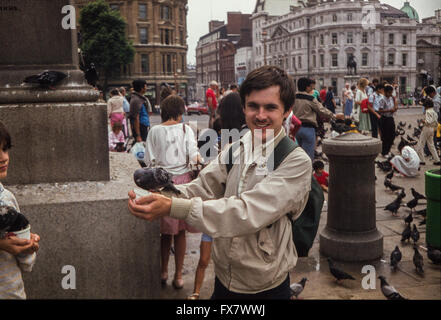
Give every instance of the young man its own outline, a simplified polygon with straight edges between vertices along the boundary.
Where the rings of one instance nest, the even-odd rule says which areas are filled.
[[[313,161],[314,159],[314,154],[316,143],[316,129],[318,128],[317,117],[334,118],[334,114],[326,108],[312,96],[311,80],[307,78],[300,78],[297,82],[298,90],[295,103],[293,109],[293,114],[303,123],[296,135],[297,142],[306,152]]]
[[[199,174],[198,178],[188,184],[175,186],[181,191],[180,198],[165,196],[166,192],[136,199],[133,191],[129,192],[129,209],[133,215],[149,221],[168,216],[184,220],[202,232],[213,237],[213,247],[212,256],[215,268],[215,285],[212,299],[290,299],[289,272],[296,264],[297,255],[292,238],[291,223],[286,213],[291,212],[296,219],[305,207],[311,186],[312,162],[302,148],[295,148],[273,172],[266,164],[273,150],[286,135],[282,127],[283,121],[287,117],[294,102],[294,91],[292,79],[282,69],[272,66],[265,66],[251,72],[243,83],[240,92],[247,126],[250,130],[240,140],[232,154],[235,160],[228,174],[226,164],[230,155],[228,147]]]
[[[372,137],[377,138],[378,138],[378,133],[379,121],[381,117],[381,115],[377,112],[379,111],[380,103],[384,96],[384,85],[382,84],[377,84],[375,88],[375,92],[374,92],[369,96],[368,97],[369,104],[368,106],[370,119],[371,121],[372,133]],[[374,81],[376,80],[375,78]]]
[[[394,120],[393,115],[398,109],[398,105],[396,99],[392,95],[394,88],[390,85],[386,85],[384,88],[384,92],[385,96],[380,100],[379,104],[379,108],[378,113],[382,116],[379,120],[379,127],[381,132],[382,148],[382,154],[384,157],[388,157],[395,138],[395,124]]]
[[[144,96],[147,90],[147,84],[145,80],[134,80],[132,84],[134,90],[131,95],[130,104],[130,120],[132,131],[133,136],[137,142],[146,141],[150,124],[149,118],[148,111],[150,104],[149,100]]]

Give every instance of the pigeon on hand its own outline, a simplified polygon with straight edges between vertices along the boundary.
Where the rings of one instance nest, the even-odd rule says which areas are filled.
[[[339,283],[342,280],[346,279],[355,280],[353,277],[344,271],[336,267],[335,266],[333,260],[330,258],[326,259],[328,260],[329,268],[331,273],[336,279]]]
[[[55,89],[54,86],[67,77],[67,74],[57,71],[51,71],[47,70],[37,75],[32,75],[25,78],[24,82],[27,83],[38,83],[41,87],[46,88]]]
[[[416,243],[419,239],[420,238],[420,234],[415,224],[413,224],[413,228],[411,232],[411,237],[414,242],[415,245]]]
[[[419,193],[413,188],[411,188],[411,190],[413,197],[419,200],[424,199],[425,199],[427,198],[423,195]]]
[[[378,278],[380,279],[381,283],[381,290],[384,296],[389,300],[406,300],[405,298],[401,296],[399,292],[392,286],[388,284],[385,277],[383,276],[379,276]]]
[[[174,186],[172,178],[173,178],[172,174],[160,167],[156,168],[146,168],[137,169],[134,173],[134,180],[136,185],[141,188],[145,190],[152,191],[156,191],[160,188],[164,188],[164,190],[172,191],[177,194],[181,194],[181,192]]]
[[[396,271],[398,264],[401,260],[402,258],[402,254],[397,245],[394,250],[392,252],[390,258],[390,264],[392,267],[394,271]]]
[[[412,212],[417,205],[418,203],[418,199],[416,198],[413,199],[407,202],[407,207],[411,209],[411,214]]]
[[[27,219],[22,213],[18,212],[15,208],[11,206],[7,206],[3,205],[4,206],[0,206],[0,238],[3,238],[7,233],[16,231],[20,231],[24,229],[29,225],[29,221]]]
[[[423,266],[424,265],[423,260],[423,256],[419,253],[418,248],[415,244],[414,246],[414,251],[413,262],[416,268],[417,273],[422,274],[424,273]]]
[[[401,242],[403,242],[407,240],[408,242],[410,241],[411,233],[411,229],[410,224],[407,224],[403,232],[402,233],[402,237]]]
[[[410,224],[413,220],[412,213],[410,213],[404,220],[406,224]]]
[[[437,249],[431,248],[433,247],[428,247],[428,250],[427,255],[430,260],[435,264],[441,264],[441,251]]]
[[[291,297],[295,296],[296,300],[300,294],[304,289],[307,279],[308,278],[304,278],[306,277],[302,278],[300,282],[291,284],[290,287],[291,293]]]

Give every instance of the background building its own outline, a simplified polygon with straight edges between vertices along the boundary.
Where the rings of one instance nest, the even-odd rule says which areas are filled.
[[[187,25],[186,21],[187,11],[187,0],[165,0],[161,1],[153,0],[107,0],[111,8],[119,11],[127,23],[127,38],[132,41],[136,52],[133,63],[121,70],[119,75],[109,80],[110,87],[123,85],[129,87],[134,79],[145,79],[149,85],[147,94],[153,104],[159,104],[159,95],[161,83],[167,83],[173,87],[177,87],[180,95],[186,98],[188,94],[186,70],[187,40]],[[94,1],[86,0],[74,0],[74,5],[80,10],[85,4]]]
[[[418,23],[415,18],[410,18],[406,13],[387,4],[383,4],[376,0],[362,1],[336,0],[338,1],[299,1],[299,6],[290,6],[290,12],[276,17],[264,11],[255,11],[251,18],[253,29],[253,52],[254,68],[267,64],[277,65],[284,69],[295,78],[310,77],[317,79],[318,86],[333,86],[335,92],[339,94],[346,81],[353,83],[362,76],[371,79],[376,78],[398,83],[402,92],[413,91],[417,82],[417,35]],[[357,63],[357,77],[348,77],[347,65],[351,54]]]
[[[205,100],[205,92],[210,81],[215,80],[222,86],[226,88],[232,83],[236,82],[235,73],[235,56],[237,49],[241,46],[250,46],[251,43],[246,39],[251,39],[250,35],[251,31],[250,14],[243,14],[239,12],[227,12],[227,25],[222,21],[209,21],[209,33],[201,37],[198,42],[196,49],[196,95],[198,99]]]

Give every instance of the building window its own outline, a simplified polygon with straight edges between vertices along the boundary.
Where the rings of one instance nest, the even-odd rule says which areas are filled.
[[[184,10],[180,9],[179,12],[179,16],[180,24],[184,24]]]
[[[323,68],[324,68],[324,54],[320,54],[320,67]]]
[[[352,21],[352,13],[349,13],[347,16],[347,20],[350,21]]]
[[[362,35],[362,42],[363,44],[367,44],[368,42],[368,34],[367,32],[363,32]]]
[[[331,54],[332,66],[333,67],[338,67],[338,55],[336,54]]]
[[[145,19],[143,20],[147,19],[147,4],[139,4],[138,10],[139,18],[140,19]]]
[[[163,68],[163,73],[172,73],[172,59],[170,54],[165,54],[162,56]]]
[[[332,92],[333,90],[334,95],[337,95],[338,90],[337,85],[337,80],[336,78],[332,78],[331,81],[331,85],[333,89]]]
[[[181,55],[181,73],[185,73],[186,71],[186,65],[185,61],[186,61],[185,55]]]
[[[394,66],[395,58],[395,54],[393,53],[389,53],[388,56],[388,65],[392,66],[393,64]]]
[[[394,44],[394,34],[390,33],[389,36],[389,44],[392,45]]]
[[[323,16],[320,16],[320,23],[323,23],[324,19]]]
[[[320,36],[320,45],[322,45],[323,47],[324,43],[324,36],[322,33]]]
[[[114,10],[119,11],[120,9],[118,4],[110,4],[111,11],[112,10]]]
[[[406,88],[407,84],[407,78],[405,77],[400,77],[400,88]]]
[[[352,32],[348,32],[347,35],[347,42],[348,44],[352,44],[353,42],[353,34]]]
[[[316,55],[313,55],[313,68],[316,68]]]
[[[184,45],[185,41],[184,43],[184,34],[183,30],[180,30],[180,44],[183,45]]]
[[[292,57],[292,68],[295,69],[296,61],[295,62],[295,57]]]
[[[288,51],[289,49],[289,41],[286,41],[285,44],[285,50]]]
[[[403,53],[402,56],[402,66],[407,66],[407,55],[408,57],[407,53]]]
[[[147,44],[148,42],[148,35],[147,28],[143,27],[142,26],[139,30],[139,36],[141,45],[142,44]]]
[[[141,72],[144,74],[148,74],[149,72],[149,56],[146,54],[142,54],[141,57]]]
[[[172,30],[166,29],[162,29],[161,32],[161,43],[164,44],[168,45],[172,44]]]
[[[296,49],[296,42],[294,37],[292,40],[292,49]]]
[[[283,51],[283,42],[280,42],[280,51]]]
[[[301,69],[302,67],[302,59],[301,58],[303,57],[299,56],[298,59],[298,68]]]
[[[364,52],[363,54],[362,52],[362,66],[367,66],[368,64],[368,53]]]
[[[298,48],[301,48],[302,47],[302,43],[301,38],[298,38]]]
[[[338,45],[338,37],[337,33],[332,33],[332,44],[336,45],[337,43]]]
[[[405,45],[407,44],[407,36],[408,35],[404,34],[402,36],[402,44]]]
[[[335,13],[332,18],[333,20],[333,22],[337,22],[337,16]]]
[[[171,20],[172,18],[172,12],[170,7],[162,4],[160,12],[161,14],[161,19],[164,20]]]

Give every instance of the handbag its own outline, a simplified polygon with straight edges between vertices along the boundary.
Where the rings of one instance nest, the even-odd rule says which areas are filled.
[[[199,158],[197,158],[197,163],[195,164],[190,163],[190,159],[188,150],[187,149],[186,156],[186,164],[189,169],[190,169],[192,180],[196,179],[198,177],[199,173],[203,168],[203,165],[199,162]],[[186,132],[185,124],[183,123],[184,141]],[[187,145],[187,141],[185,141],[186,147]]]
[[[144,161],[145,149],[145,143],[143,142],[137,142],[130,150],[137,160],[142,162]]]
[[[360,108],[362,113],[368,113],[369,111],[368,106],[368,102],[369,104],[368,98],[367,98],[361,101],[361,103]]]

